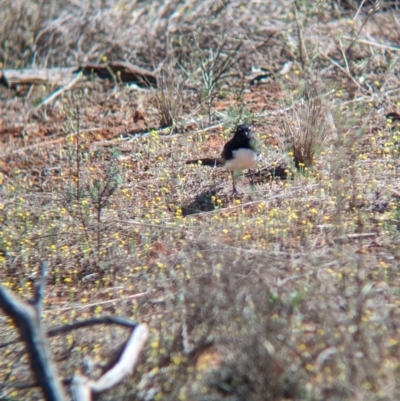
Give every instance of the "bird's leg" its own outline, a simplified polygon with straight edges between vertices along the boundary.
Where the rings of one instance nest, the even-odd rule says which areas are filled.
[[[233,186],[233,194],[237,194],[238,192],[237,193],[235,182],[234,171],[231,171],[232,180]]]
[[[252,186],[254,186],[253,171],[254,170],[250,169],[248,170],[249,174],[249,178],[250,184]]]

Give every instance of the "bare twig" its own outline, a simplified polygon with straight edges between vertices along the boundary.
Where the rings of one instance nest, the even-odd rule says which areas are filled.
[[[79,72],[68,84],[60,88],[54,92],[48,97],[41,102],[36,106],[36,110],[37,110],[43,106],[48,104],[50,103],[59,96],[66,91],[72,88],[79,80],[82,76],[82,72]]]
[[[352,53],[351,52],[352,48],[357,41],[361,32],[371,16],[375,13],[378,8],[375,5],[373,10],[369,13],[359,29],[355,37],[346,50],[343,50],[341,40],[340,43],[340,47],[342,52],[344,63],[345,61],[347,72],[348,70],[348,77],[350,77],[353,81],[354,83],[352,68],[351,69],[351,64],[349,64],[348,59],[352,59],[351,58]],[[366,0],[363,0],[358,10],[354,19],[356,18],[363,5],[365,1]]]
[[[293,8],[294,6],[294,11],[297,28],[298,37],[299,45],[299,50],[300,58],[303,70],[305,69],[308,64],[308,59],[304,40],[303,31],[299,18],[298,12],[295,4],[294,2]]]
[[[35,85],[51,84],[62,85],[67,85],[73,77],[75,68],[66,67],[64,68],[36,69],[8,70],[0,71],[0,79],[7,84],[5,85],[12,87],[18,85],[28,85],[26,84]]]
[[[116,365],[102,376],[101,378],[91,385],[92,390],[98,393],[108,389],[119,383],[126,375],[131,373],[138,360],[140,353],[146,342],[149,335],[149,330],[148,326],[144,324],[140,324],[133,331],[127,343],[124,351],[120,359]]]
[[[139,222],[132,220],[126,220],[113,219],[109,220],[106,221],[110,222],[116,222],[120,223],[136,225],[146,227],[157,228],[171,230],[180,230],[180,228],[179,227],[169,226],[158,225],[150,224]]]
[[[47,275],[48,262],[42,261],[40,265],[40,280],[36,292],[32,301],[32,303],[36,308],[38,312],[39,316],[41,312],[41,307],[44,295],[45,287],[46,283]]]
[[[376,8],[374,8],[373,11],[369,12],[366,18],[363,22],[356,35],[356,36],[349,46],[346,50],[345,54],[347,55],[350,53],[351,49],[355,43],[356,43],[361,32],[364,27],[368,21],[371,16],[376,12]],[[356,18],[365,0],[363,0],[358,10],[354,19]]]
[[[45,337],[37,308],[21,301],[8,290],[4,287],[0,285],[0,306],[4,311],[8,315],[12,318],[20,333],[21,338],[26,344],[30,359],[31,369],[38,383],[42,388],[46,400],[51,401],[62,401],[66,399],[66,396],[52,362],[49,349],[46,342]]]
[[[59,326],[49,330],[45,333],[49,337],[53,337],[59,335],[65,334],[73,330],[99,324],[116,324],[125,327],[133,329],[137,326],[137,323],[131,321],[123,318],[108,316],[110,317],[105,317],[89,319],[82,321],[78,321],[71,324]],[[0,344],[0,349],[17,343],[21,341],[19,338],[12,341],[6,343]]]
[[[73,400],[78,401],[90,401],[92,393],[91,390],[89,383],[89,379],[86,377],[78,373],[74,377],[71,384],[71,391],[73,398]]]
[[[378,43],[373,41],[362,39],[358,39],[358,43],[365,44],[371,46],[389,50],[397,52],[400,52],[400,47],[395,45],[390,45],[382,43]],[[347,40],[353,41],[355,39],[348,36],[343,36],[340,38]]]
[[[83,305],[76,306],[76,307],[73,306],[65,307],[57,310],[65,311],[66,310],[78,309],[82,309],[94,306],[106,304],[115,302],[119,301],[123,301],[129,299],[139,298],[147,294],[147,292],[142,292],[144,293],[139,293],[135,294],[122,298],[117,298],[110,300],[97,302]]]
[[[56,327],[47,331],[47,336],[52,337],[58,335],[65,334],[73,330],[99,324],[116,324],[125,327],[133,329],[137,328],[137,323],[131,321],[123,318],[108,316],[110,317],[105,317],[89,319],[75,322],[71,324],[64,325]]]
[[[118,362],[108,371],[96,381],[91,380],[79,374],[74,377],[71,388],[74,400],[81,401],[90,401],[91,399],[92,392],[99,393],[111,388],[120,382],[126,375],[131,374],[138,360],[139,355],[145,344],[149,335],[149,328],[144,324],[139,324],[133,331]]]
[[[366,0],[362,0],[362,1],[359,6],[355,15],[353,19],[353,21],[357,18],[362,8],[363,7]]]
[[[366,90],[360,86],[360,85],[353,77],[348,70],[344,68],[334,60],[320,50],[319,51],[319,52],[324,58],[328,60],[335,66],[341,70],[348,78],[352,80],[352,81],[361,91],[365,92]]]
[[[6,383],[0,383],[0,388],[9,388],[22,389],[26,389],[36,387],[39,385],[36,383],[26,383],[12,382],[8,382],[10,383],[4,382]]]

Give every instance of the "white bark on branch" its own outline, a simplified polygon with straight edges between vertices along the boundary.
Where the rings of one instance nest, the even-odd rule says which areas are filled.
[[[126,345],[123,353],[118,363],[95,382],[91,384],[92,390],[98,393],[108,389],[119,383],[126,375],[131,374],[139,358],[140,353],[144,346],[149,335],[149,331],[148,326],[144,324],[140,324],[132,333]]]
[[[74,71],[77,68],[53,68],[49,69],[33,69],[11,70],[3,70],[0,77],[6,82],[8,86],[20,85],[25,84],[51,84],[59,86],[63,86],[67,84],[74,78]]]
[[[91,401],[93,392],[100,393],[115,386],[125,378],[128,374],[132,374],[134,368],[139,358],[140,353],[144,346],[149,336],[149,329],[147,325],[143,324],[139,324],[133,331],[118,362],[108,371],[96,381],[88,379],[80,374],[75,375],[71,387],[74,401]]]
[[[43,262],[41,266],[42,277],[33,299],[30,303],[24,302],[14,295],[6,288],[0,285],[0,307],[6,314],[12,318],[20,333],[21,340],[25,342],[29,356],[31,368],[38,385],[42,388],[46,401],[63,401],[67,399],[59,377],[51,359],[51,354],[41,320],[41,305],[44,295],[47,267],[47,263]],[[134,323],[115,317],[106,317],[82,321],[54,329],[53,334],[60,334],[68,332],[76,328],[85,327],[92,324],[107,323],[119,324],[130,327],[134,327],[131,334],[117,363],[97,380],[92,380],[80,374],[75,375],[71,384],[71,392],[75,401],[90,401],[93,393],[99,393],[113,387],[123,380],[126,375],[131,374],[138,361],[140,353],[149,337],[149,329],[147,325]]]

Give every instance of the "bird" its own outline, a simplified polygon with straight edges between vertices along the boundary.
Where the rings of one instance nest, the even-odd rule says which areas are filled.
[[[386,119],[390,119],[393,123],[397,121],[398,123],[400,120],[400,114],[399,114],[395,112],[391,112],[386,115]]]
[[[258,151],[257,142],[249,124],[242,124],[237,126],[233,136],[224,146],[220,158],[205,158],[186,161],[186,164],[200,164],[215,167],[224,166],[227,170],[231,172],[233,189],[234,194],[238,193],[235,182],[235,171],[247,169],[250,171],[250,182],[253,186],[253,179],[251,170],[258,162],[260,158],[260,154]]]

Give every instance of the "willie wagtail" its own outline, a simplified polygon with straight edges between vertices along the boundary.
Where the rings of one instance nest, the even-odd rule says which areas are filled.
[[[227,170],[231,171],[233,186],[233,193],[237,193],[235,182],[234,172],[240,170],[247,169],[251,170],[257,163],[260,157],[260,153],[258,152],[255,137],[248,124],[243,124],[238,126],[233,137],[225,145],[220,158],[208,158],[192,160],[187,161],[186,164],[198,164],[200,161],[202,165],[213,166],[224,166]],[[252,176],[250,176],[251,180],[251,184],[253,184]]]

